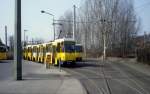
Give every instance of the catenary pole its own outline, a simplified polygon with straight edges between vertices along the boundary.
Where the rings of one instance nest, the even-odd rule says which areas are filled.
[[[7,26],[5,26],[5,40],[6,50],[7,48]]]
[[[54,41],[55,39],[55,19],[53,14],[53,27],[54,37]]]
[[[75,41],[75,37],[76,27],[76,6],[74,4],[73,9],[74,7],[74,11],[73,24],[73,38]]]

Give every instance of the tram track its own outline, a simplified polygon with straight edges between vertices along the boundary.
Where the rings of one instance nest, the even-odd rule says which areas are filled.
[[[69,72],[70,72],[74,74],[78,74],[78,75],[83,77],[83,78],[88,80],[88,83],[93,85],[95,88],[95,90],[96,88],[98,92],[95,93],[95,92],[90,93],[91,88],[89,91],[87,88],[86,89],[88,93],[89,94],[112,94],[110,90],[109,84],[108,83],[106,79],[108,78],[104,76],[106,75],[105,74],[103,70],[100,69],[98,70],[104,73],[100,75],[95,75],[95,71],[90,70],[83,68],[79,69],[72,70],[68,69],[64,69],[67,70]],[[102,87],[101,87],[93,80],[98,79],[103,80],[106,86],[104,86]],[[83,73],[88,73],[89,75],[88,76],[85,74]],[[89,74],[93,74],[94,76],[94,77],[91,75]],[[80,80],[82,84],[84,82]],[[87,87],[87,86],[84,85],[84,87]],[[104,88],[105,87],[105,91]]]
[[[109,94],[112,94],[112,92],[109,84],[105,74],[104,68],[104,64],[105,64],[103,60],[102,64],[103,62],[103,65],[101,69],[105,82],[108,90]]]
[[[76,77],[83,85],[87,91],[88,94],[149,94],[149,90],[148,92],[142,84],[141,86],[141,81],[139,84],[139,81],[135,80],[136,75],[131,75],[133,76],[128,75],[127,71],[126,71],[122,68],[119,66],[114,66],[113,64],[100,61],[96,61],[98,62],[92,62],[89,64],[89,62],[87,62],[89,65],[87,66],[85,62],[83,63],[78,63],[78,65],[74,67],[64,68],[63,69],[70,73],[73,76],[71,77]],[[122,90],[125,91],[125,92],[120,91]],[[96,65],[93,64],[96,63]],[[84,65],[85,63],[85,67]],[[130,72],[129,70],[128,72]],[[119,90],[120,88],[121,90]]]
[[[143,86],[141,85],[141,83],[144,83],[142,81],[135,79],[134,80],[130,78],[136,78],[136,76],[137,74],[135,75],[134,73],[132,73],[132,71],[129,72],[130,71],[124,70],[124,71],[119,68],[120,67],[112,66],[115,67],[117,70],[120,71],[120,73],[125,76],[125,78],[129,78],[129,79],[125,79],[128,80],[133,83],[138,87],[138,89],[135,89],[137,92],[139,92],[140,94],[149,94],[149,92],[143,88]],[[130,88],[134,88],[127,84],[125,84],[128,85]],[[123,82],[120,82],[123,83]],[[124,71],[126,71],[124,72]],[[127,73],[128,73],[128,74]],[[135,77],[134,76],[135,76]],[[144,78],[144,77],[143,78]],[[140,90],[139,90],[140,89]]]
[[[83,74],[76,71],[75,71],[68,69],[64,69],[70,72],[71,73],[76,74],[83,77],[82,80],[86,80],[84,79],[88,80],[88,83],[95,87],[95,89],[99,90],[98,91],[97,94],[106,94],[103,92],[106,92],[102,89],[104,88],[99,88],[93,80],[90,80],[92,79]],[[87,89],[86,89],[88,94],[91,94],[89,90]],[[81,83],[82,83],[82,82],[81,81]],[[85,87],[86,87],[86,86],[85,85]]]
[[[114,79],[115,80],[123,85],[126,85],[128,87],[136,91],[137,93],[139,93],[139,94],[143,94],[143,92],[140,91],[141,90],[147,93],[145,93],[144,94],[150,94],[145,90],[137,82],[131,79],[127,76],[120,79],[120,78],[119,79]],[[109,94],[111,94],[111,89],[110,90],[109,84],[107,79],[113,79],[113,78],[110,77],[110,76],[107,76],[105,74],[104,68],[102,67],[101,70],[103,74],[100,74],[99,72],[95,72],[95,71],[89,70],[84,68],[83,69],[77,69],[81,71],[81,70],[87,71],[87,72],[92,73],[98,75],[98,76],[102,76],[97,78],[97,79],[102,79],[103,78],[105,80],[105,83],[106,83],[109,93]],[[140,90],[134,87],[130,86],[129,84],[125,83],[125,82],[121,81],[123,78],[124,80],[129,80],[133,82],[140,88]],[[118,71],[122,71],[122,70],[118,70]],[[125,74],[123,72],[120,73]],[[103,76],[103,77],[102,77]]]
[[[106,77],[104,69],[104,67],[103,67],[105,63],[104,62],[100,62],[102,63],[100,70],[99,68],[100,72],[99,70],[97,74],[95,71],[84,69],[82,69],[97,75],[100,76],[102,76],[98,79],[102,78],[105,82],[105,84],[107,88],[108,94],[113,94],[111,92],[111,88],[110,88],[107,78],[109,77]],[[101,72],[103,74],[98,73]],[[97,63],[96,63],[97,65],[99,64]]]

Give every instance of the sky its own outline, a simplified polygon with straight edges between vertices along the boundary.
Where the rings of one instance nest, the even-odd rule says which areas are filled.
[[[59,17],[63,15],[66,12],[64,11],[70,10],[72,9],[73,11],[73,6],[74,4],[78,6],[80,5],[81,0],[22,0],[22,31],[24,31],[24,30],[28,30],[26,32],[26,36],[28,36],[28,40],[34,39],[37,38],[44,39],[42,40],[48,41],[53,40],[53,24],[52,26],[53,21],[53,17],[49,15],[45,14],[42,14],[41,11],[42,10],[46,11],[54,15],[55,17],[55,19],[59,19]],[[4,28],[6,24],[8,28],[8,36],[13,35],[14,31],[14,10],[15,0],[0,0],[0,37],[4,43],[5,39],[5,30]],[[22,39],[24,39],[23,33],[23,32],[22,33]]]
[[[23,38],[23,31],[26,30],[26,36],[28,36],[28,40],[34,39],[36,38],[40,38],[46,41],[54,40],[53,39],[53,35],[52,16],[45,14],[43,14],[39,11],[44,10],[54,15],[55,15],[55,19],[59,19],[59,17],[63,15],[67,10],[73,10],[73,6],[74,4],[78,7],[80,6],[83,1],[84,0],[22,0],[22,40]],[[13,35],[14,29],[14,10],[15,0],[0,0],[0,37],[4,43],[5,39],[5,32],[4,28],[6,24],[8,28],[8,36]],[[140,34],[143,34],[143,31],[150,32],[150,11],[149,13],[150,7],[150,0],[134,0],[135,9],[136,13],[141,20],[142,24],[142,28]]]
[[[134,0],[135,4],[134,2],[135,10],[135,11],[137,15],[137,17],[141,19],[141,32],[140,30],[139,34],[144,34],[144,32],[149,33],[150,33],[150,0]]]

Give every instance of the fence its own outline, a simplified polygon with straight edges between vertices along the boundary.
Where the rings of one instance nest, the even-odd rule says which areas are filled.
[[[146,48],[143,48],[137,49],[137,60],[138,62],[142,62],[145,63],[150,64],[150,47]]]

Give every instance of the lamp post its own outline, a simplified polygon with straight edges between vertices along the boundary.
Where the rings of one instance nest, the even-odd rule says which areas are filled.
[[[53,27],[54,37],[54,41],[55,39],[55,25],[54,20],[55,22],[54,15],[50,13],[43,10],[40,12],[43,13],[53,16]]]

